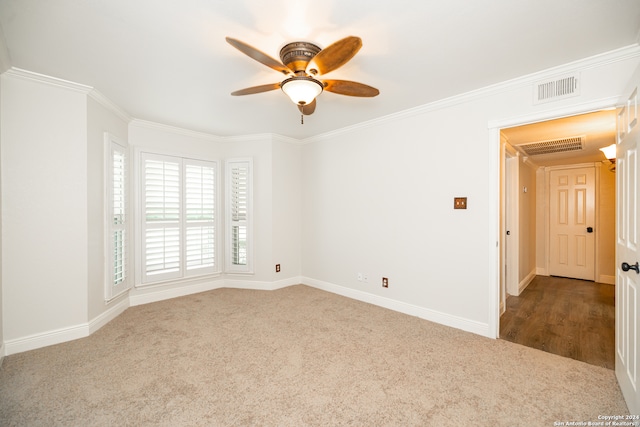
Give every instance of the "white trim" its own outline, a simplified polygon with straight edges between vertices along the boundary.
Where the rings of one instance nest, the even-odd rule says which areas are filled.
[[[272,282],[262,281],[238,280],[225,280],[225,287],[229,288],[238,289],[269,290],[275,290],[284,288],[295,285],[303,284],[303,278],[300,276],[296,276],[290,278]]]
[[[89,94],[93,87],[73,82],[66,80],[37,73],[14,67],[12,67],[3,74],[8,76],[36,82],[53,86],[60,87],[85,94]]]
[[[114,103],[100,92],[93,88],[88,94],[88,96],[110,111],[116,115],[122,120],[128,123],[133,119],[131,115]]]
[[[137,292],[135,294],[132,292],[129,297],[130,305],[134,306],[146,304],[170,299],[225,287],[224,281],[220,279],[200,282],[185,286],[176,287],[167,289],[157,289],[160,287],[155,287],[156,290],[144,291],[144,288],[136,288]]]
[[[265,290],[271,291],[301,284],[337,294],[349,298],[368,303],[413,316],[487,337],[493,337],[487,324],[444,313],[337,285],[301,276],[295,276],[289,278],[272,282],[262,281],[232,280],[217,279],[197,282],[190,285],[164,289],[160,286],[156,286],[151,289],[137,289],[138,293],[129,295],[87,323],[45,332],[7,341],[0,345],[0,364],[3,355],[10,355],[62,343],[89,336],[113,320],[130,307],[167,300],[179,297],[222,288]]]
[[[5,348],[6,355],[10,355],[53,345],[89,336],[89,327],[88,323],[82,324],[68,327],[31,335],[24,337],[5,341],[6,350]]]
[[[487,125],[488,129],[495,128],[500,129],[525,125],[579,115],[598,111],[616,106],[620,100],[620,96],[612,96],[592,101],[538,112],[505,119],[494,120],[490,120]]]
[[[0,342],[0,369],[2,366],[2,364],[4,360],[5,354],[5,345],[3,341],[1,344]]]
[[[493,334],[490,331],[490,325],[485,323],[479,322],[433,310],[380,296],[334,284],[313,279],[306,277],[302,277],[302,283],[309,286],[356,300],[364,302],[416,317],[483,336],[492,338]],[[497,300],[494,305],[497,307]]]
[[[129,307],[129,302],[127,298],[115,305],[92,320],[90,322],[31,335],[17,339],[5,341],[3,345],[5,348],[3,354],[10,355],[66,342],[87,337],[114,319]]]
[[[533,280],[535,278],[536,274],[536,270],[534,269],[521,281],[519,283],[518,287],[519,295],[524,291]]]
[[[124,297],[121,301],[114,305],[104,312],[97,316],[88,323],[89,335],[93,334],[95,332],[113,320],[125,311],[129,306],[129,299]]]
[[[157,130],[178,135],[215,142],[224,142],[224,138],[208,133],[195,131],[187,129],[144,120],[134,118],[130,123],[130,126],[149,129]]]

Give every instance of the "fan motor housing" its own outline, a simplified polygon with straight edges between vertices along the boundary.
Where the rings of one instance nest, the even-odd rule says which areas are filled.
[[[308,63],[322,50],[317,45],[307,42],[293,42],[284,46],[280,51],[280,57],[283,64],[296,73],[305,71]]]

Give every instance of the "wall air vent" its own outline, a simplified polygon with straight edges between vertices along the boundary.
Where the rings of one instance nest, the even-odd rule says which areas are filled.
[[[574,74],[574,75],[552,78],[548,80],[538,82],[533,85],[533,103],[538,104],[576,96],[580,95],[579,74]]]
[[[582,150],[584,145],[584,136],[580,136],[578,137],[572,137],[524,144],[518,145],[517,148],[527,156],[533,156],[547,154],[552,154],[575,151]]]

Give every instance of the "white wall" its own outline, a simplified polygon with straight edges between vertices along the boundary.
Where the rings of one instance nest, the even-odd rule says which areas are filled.
[[[300,250],[301,234],[301,196],[302,192],[301,185],[301,145],[288,141],[284,141],[280,138],[275,138],[272,144],[272,207],[273,211],[272,220],[272,264],[280,263],[281,269],[279,273],[274,272],[276,267],[272,265],[273,281],[297,280],[301,274],[301,254]]]
[[[581,69],[582,89],[581,96],[544,105],[532,106],[532,80],[526,80],[444,101],[365,126],[355,127],[318,138],[303,147],[302,158],[302,274],[326,288],[382,302],[392,300],[407,311],[448,324],[491,336],[495,336],[498,292],[498,256],[499,142],[489,130],[494,124],[526,122],[527,118],[552,114],[552,110],[581,109],[580,105],[618,98],[638,63],[637,50],[634,55],[596,64],[592,59]],[[468,196],[468,210],[453,210],[453,199],[457,196]],[[356,272],[368,272],[370,284],[356,281]],[[390,277],[389,289],[381,288],[381,276]]]
[[[2,101],[2,199],[3,204],[2,243],[2,270],[4,337],[5,343],[49,331],[65,332],[87,321],[87,157],[86,134],[86,94],[81,92],[6,74],[1,75]]]

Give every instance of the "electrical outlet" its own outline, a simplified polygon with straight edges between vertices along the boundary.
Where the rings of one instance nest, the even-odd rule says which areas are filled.
[[[364,283],[368,283],[368,276],[367,274],[363,274],[363,281]]]
[[[281,267],[280,264],[276,264],[275,269],[276,273],[280,272],[281,271]]]
[[[361,273],[357,273],[357,279],[358,281],[362,281],[363,279],[363,274]]]
[[[382,279],[382,285],[384,288],[388,288],[389,284],[388,278],[384,277]]]

